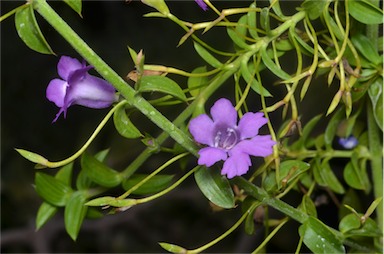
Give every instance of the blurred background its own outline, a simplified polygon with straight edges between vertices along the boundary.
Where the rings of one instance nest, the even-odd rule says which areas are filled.
[[[77,53],[36,13],[37,19],[43,33],[57,56],[39,54],[29,49],[18,37],[12,16],[1,23],[1,252],[6,253],[24,252],[37,253],[82,252],[164,252],[157,242],[170,242],[192,249],[200,246],[214,239],[231,227],[241,215],[240,209],[215,212],[197,187],[192,177],[168,195],[153,202],[135,207],[121,213],[95,220],[85,220],[76,243],[65,232],[62,212],[58,214],[39,231],[35,232],[35,218],[37,210],[42,201],[33,189],[35,166],[17,154],[13,148],[21,148],[38,153],[53,161],[64,159],[78,150],[86,141],[108,110],[94,110],[76,106],[70,108],[66,119],[60,118],[55,124],[51,123],[58,111],[57,107],[45,98],[45,90],[50,80],[58,76],[56,66],[60,55],[65,55],[80,58]],[[83,1],[82,19],[63,2],[53,1],[51,5],[94,50],[123,78],[134,68],[127,46],[137,51],[144,49],[146,63],[171,66],[188,71],[205,64],[195,52],[191,40],[177,48],[178,41],[184,34],[183,30],[167,19],[143,18],[144,14],[155,10],[137,1]],[[145,148],[140,141],[123,139],[115,130],[113,124],[109,123],[88,150],[92,153],[111,147],[108,163],[112,168],[122,169]],[[223,241],[211,248],[208,252],[250,252],[256,248],[264,234],[261,226],[254,235],[248,236],[241,227]],[[179,18],[192,22],[213,20],[217,16],[211,11],[203,12],[194,1],[168,1],[169,9]],[[269,252],[293,252],[298,238],[296,224],[290,221],[290,226],[285,226],[272,241]],[[299,105],[303,113],[311,111],[309,115],[303,114],[303,119],[307,120],[324,110],[336,88],[325,89],[324,96],[315,96],[319,91],[315,89],[309,90],[311,100],[304,100],[305,106]],[[214,29],[200,37],[220,50],[234,50],[231,42],[220,37],[226,29]],[[214,1],[217,8],[248,6],[252,1]],[[25,2],[1,1],[2,15]],[[164,163],[160,155],[152,159],[143,172],[149,172]],[[282,97],[286,91],[271,87],[275,97],[270,103]],[[227,94],[231,86],[224,86],[210,101]],[[290,1],[283,11],[289,14],[299,3]],[[261,107],[258,97],[253,95],[255,102],[250,104],[255,112]],[[271,114],[275,125],[279,127],[280,111]],[[172,76],[182,87],[186,87],[186,79]],[[158,108],[173,120],[176,115],[164,108]],[[134,120],[140,125],[147,120],[138,114]],[[301,200],[291,196],[292,205],[297,205]],[[159,132],[155,127],[149,131],[155,137]],[[268,75],[264,80],[268,83]]]

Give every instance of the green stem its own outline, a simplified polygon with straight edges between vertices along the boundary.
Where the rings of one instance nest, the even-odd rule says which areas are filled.
[[[20,6],[19,6],[16,8],[1,16],[0,18],[0,22],[1,22],[14,14],[20,10],[24,9],[24,8],[28,7],[29,3],[30,2],[28,2],[24,4]]]
[[[367,106],[368,135],[369,148],[371,155],[372,178],[373,180],[373,188],[375,199],[378,198],[383,197],[383,157],[382,146],[380,143],[381,138],[379,129],[374,118],[372,105],[370,101],[368,101]],[[377,217],[377,221],[380,228],[383,229],[383,206],[378,206],[376,210]]]
[[[182,131],[178,128],[165,117],[146,100],[141,96],[130,86],[109,66],[84,42],[60,16],[49,6],[45,0],[33,0],[34,9],[59,33],[63,36],[66,41],[89,63],[99,72],[101,76],[111,83],[129,103],[140,111],[160,128],[166,132],[177,142],[192,154],[197,155],[197,149],[195,144],[186,133]]]

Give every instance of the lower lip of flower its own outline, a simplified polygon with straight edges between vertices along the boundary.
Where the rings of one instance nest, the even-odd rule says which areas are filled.
[[[234,128],[222,125],[217,125],[214,132],[215,133],[214,140],[214,147],[223,149],[228,150],[232,149],[239,141],[239,135],[238,131]]]

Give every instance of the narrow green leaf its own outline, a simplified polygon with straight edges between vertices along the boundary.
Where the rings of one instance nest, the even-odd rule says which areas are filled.
[[[299,233],[302,238],[305,245],[314,253],[322,253],[326,254],[331,253],[345,253],[345,248],[342,243],[342,239],[338,238],[329,227],[324,224],[319,220],[315,218],[310,216],[306,222],[299,228]]]
[[[85,203],[86,206],[106,206],[110,204],[110,202],[111,202],[117,198],[109,196],[103,196],[105,197],[101,197],[93,199]]]
[[[16,12],[15,17],[15,23],[17,31],[19,36],[28,47],[40,53],[47,54],[54,54],[41,32],[36,20],[32,4],[30,4]]]
[[[273,60],[268,56],[266,48],[263,48],[260,50],[261,54],[262,60],[268,69],[273,73],[280,78],[284,80],[287,80],[291,78],[292,77],[288,74],[273,62]]]
[[[81,15],[82,7],[82,0],[64,0],[65,3],[69,6],[80,16],[83,16]]]
[[[273,10],[277,16],[283,19],[287,17],[282,13],[280,6],[280,2],[275,0],[269,0],[269,1],[271,4],[271,6]]]
[[[339,124],[342,120],[344,116],[343,115],[343,111],[344,110],[340,109],[334,113],[332,117],[329,121],[325,131],[324,139],[327,149],[331,149],[333,141],[336,135]]]
[[[86,153],[82,154],[81,163],[82,170],[84,170],[90,179],[96,183],[102,186],[107,187],[114,187],[120,184],[121,182],[121,178],[118,172],[108,167],[104,164],[92,156]]]
[[[312,131],[319,121],[321,119],[322,115],[321,114],[312,118],[305,126],[302,131],[302,135],[301,136],[296,142],[292,144],[292,148],[295,149],[301,149],[308,146],[306,146],[306,145],[308,138],[309,138]]]
[[[269,8],[267,7],[263,7],[260,14],[260,24],[263,29],[267,32],[267,35],[270,31],[270,25]]]
[[[304,195],[302,199],[302,201],[299,207],[301,210],[307,214],[316,218],[317,216],[317,212],[316,207],[314,203],[309,196],[305,195]]]
[[[238,21],[236,28],[228,27],[227,29],[227,33],[234,43],[239,47],[243,49],[249,49],[250,46],[246,43],[247,25],[247,16],[245,15],[243,15]]]
[[[341,194],[345,193],[345,190],[343,186],[339,181],[332,170],[327,159],[324,159],[320,164],[318,159],[317,158],[316,163],[316,164],[314,168],[314,176],[316,180],[317,183],[322,186],[328,187],[335,192]]]
[[[252,68],[252,65],[249,65],[248,67],[248,63],[244,61],[244,62],[241,63],[241,74],[243,78],[247,83],[251,83],[251,88],[257,93],[261,95],[262,93],[264,97],[270,97],[272,96],[269,91],[262,86],[263,85],[259,83],[254,75],[252,75],[249,69]]]
[[[198,186],[202,192],[211,202],[220,207],[225,208],[233,208],[235,203],[234,196],[233,192],[229,183],[227,179],[221,175],[219,171],[212,169],[204,167],[200,167],[195,173],[195,179]]]
[[[217,68],[221,68],[223,64],[212,55],[211,53],[198,43],[196,42],[194,42],[194,47],[196,51],[200,56],[201,57],[209,64],[213,67]]]
[[[259,37],[257,31],[257,21],[256,17],[257,13],[256,11],[249,11],[247,14],[248,27],[248,31],[251,36],[255,39],[258,39]],[[256,8],[256,1],[250,5],[250,8]]]
[[[357,20],[362,23],[367,24],[381,24],[383,21],[383,13],[381,9],[375,6],[368,1],[366,0],[349,0],[348,3],[348,7],[350,15]]]
[[[207,76],[202,76],[200,77],[190,77],[189,76],[187,84],[188,82],[189,93],[193,96],[197,96],[199,93],[201,88],[207,84],[209,80]],[[194,69],[191,73],[196,74],[203,73],[207,71],[206,66],[202,66]]]
[[[323,0],[305,0],[302,4],[301,6],[303,7],[306,13],[309,17],[309,18],[313,20],[318,18],[322,14],[325,7],[326,7],[327,1]]]
[[[26,150],[20,149],[15,149],[19,154],[28,160],[32,162],[37,163],[42,165],[46,165],[48,161],[47,159],[40,155]]]
[[[103,150],[102,150],[95,154],[95,156],[94,156],[98,161],[103,162],[104,162],[106,158],[108,155],[110,149],[105,149]]]
[[[46,202],[43,202],[40,206],[37,213],[35,223],[36,227],[36,231],[38,230],[57,213],[58,209],[57,207],[50,204]]]
[[[155,175],[143,184],[137,189],[132,192],[132,194],[142,195],[146,195],[156,193],[163,190],[169,186],[172,181],[173,177],[173,175]],[[149,175],[139,174],[135,174],[125,181],[123,181],[123,187],[126,191],[127,190],[131,188],[140,182],[148,176]]]
[[[79,232],[84,219],[87,212],[88,207],[85,205],[86,199],[86,197],[83,192],[77,191],[79,192],[74,192],[71,196],[65,208],[64,213],[64,218],[65,228],[67,232],[74,241],[76,241]]]
[[[369,217],[374,211],[377,207],[382,201],[383,198],[381,197],[379,197],[375,199],[371,204],[364,215],[365,217]]]
[[[185,248],[172,244],[162,242],[158,244],[160,245],[160,246],[167,251],[173,253],[185,253],[188,251]]]
[[[164,76],[151,75],[149,76],[142,76],[141,79],[139,90],[139,92],[160,92],[171,95],[183,101],[187,100],[185,95],[179,85],[174,81],[169,78]]]
[[[133,139],[141,137],[142,135],[140,132],[130,120],[128,116],[124,107],[119,107],[114,113],[114,114],[113,118],[115,127],[119,134],[126,138]]]
[[[114,197],[106,196],[104,197],[97,198],[87,202],[85,205],[88,206],[104,206],[123,207],[130,207],[138,203],[137,202],[135,199],[118,199]]]
[[[360,53],[368,60],[375,65],[380,65],[378,64],[382,63],[382,58],[379,54],[377,50],[372,43],[370,39],[361,33],[359,33],[354,35],[350,38],[353,44]]]
[[[377,124],[380,128],[382,131],[383,129],[383,79],[381,78],[377,78],[370,86],[368,90],[368,93],[371,100],[374,112],[374,117]]]
[[[363,176],[364,172],[362,172],[360,168],[356,168],[351,161],[345,166],[343,173],[343,176],[347,184],[353,188],[361,190],[366,190],[367,187],[365,183],[366,182]]]
[[[53,205],[58,206],[65,206],[69,199],[72,192],[71,188],[63,182],[51,176],[44,173],[39,172],[35,174],[35,178],[36,192],[46,201]]]

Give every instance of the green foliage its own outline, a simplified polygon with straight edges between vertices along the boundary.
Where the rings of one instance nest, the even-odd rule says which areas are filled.
[[[380,241],[383,216],[381,203],[382,197],[382,143],[377,137],[381,137],[383,128],[383,68],[382,51],[377,46],[379,37],[371,31],[378,31],[383,15],[383,11],[368,0],[326,1],[305,0],[299,3],[294,14],[287,16],[283,13],[285,1],[271,0],[268,7],[259,8],[256,1],[244,8],[231,8],[219,11],[216,19],[199,23],[183,21],[172,14],[164,1],[145,0],[141,2],[159,11],[146,16],[167,18],[181,27],[187,33],[180,39],[180,44],[192,39],[191,48],[203,63],[189,72],[160,65],[146,65],[142,53],[129,49],[137,77],[134,89],[125,82],[61,21],[43,0],[34,0],[34,4],[28,4],[16,11],[15,22],[19,37],[33,50],[43,53],[52,53],[37,24],[33,11],[38,11],[102,75],[116,87],[122,98],[108,114],[83,148],[72,157],[57,163],[50,162],[41,155],[21,149],[16,149],[22,156],[42,167],[61,167],[54,176],[38,171],[35,176],[36,191],[44,200],[37,213],[36,226],[38,230],[63,208],[65,227],[72,240],[76,240],[85,218],[104,216],[97,210],[101,207],[112,209],[110,213],[121,212],[164,195],[178,186],[193,174],[198,188],[217,210],[238,210],[241,205],[242,216],[231,228],[211,242],[195,250],[189,250],[174,244],[160,243],[162,248],[172,253],[194,253],[204,251],[224,238],[242,223],[247,234],[255,234],[255,214],[264,221],[259,225],[265,227],[266,236],[255,252],[264,248],[281,227],[290,219],[300,222],[298,252],[303,242],[313,253],[344,253],[351,248],[351,252],[382,251],[375,243]],[[226,92],[225,96],[233,99],[240,116],[247,112],[263,112],[268,120],[268,131],[276,142],[272,155],[252,165],[248,175],[227,180],[214,165],[210,168],[196,166],[196,159],[191,159],[187,154],[198,156],[198,148],[188,132],[188,119],[205,111],[210,99],[218,96],[217,89]],[[84,151],[113,114],[114,127],[120,135],[130,139],[143,138],[143,152],[123,170],[119,171],[108,166],[106,160],[109,150],[104,150],[93,156]],[[339,206],[339,229],[333,229],[321,221],[316,196],[319,191]],[[140,111],[164,132],[156,138],[139,129],[129,118],[134,109]],[[148,158],[160,152],[165,152],[172,157],[150,173],[139,172]],[[201,29],[206,32],[225,26],[224,38],[217,39],[217,45],[208,45],[196,32]],[[172,122],[156,110],[156,106],[167,106],[180,113]],[[358,140],[358,144],[344,147],[339,142],[340,138],[347,138],[352,135]],[[316,110],[306,106],[311,97],[322,96],[321,103]],[[302,200],[297,208],[283,199],[288,193]],[[65,0],[67,4],[80,15],[81,0]],[[172,163],[182,159],[183,167],[174,169],[176,173],[163,173]],[[267,212],[270,206],[288,217],[280,221]],[[231,42],[234,46],[227,51],[220,51],[221,39]],[[74,174],[72,161],[80,157],[80,170]],[[170,147],[164,143],[169,135],[178,143]],[[146,100],[147,94],[157,92],[155,100]],[[368,208],[361,200],[372,199]],[[118,197],[110,196],[118,191],[123,193]],[[180,79],[173,80],[171,75],[178,75]],[[368,176],[372,170],[373,180]],[[234,91],[233,97],[228,91]]]

